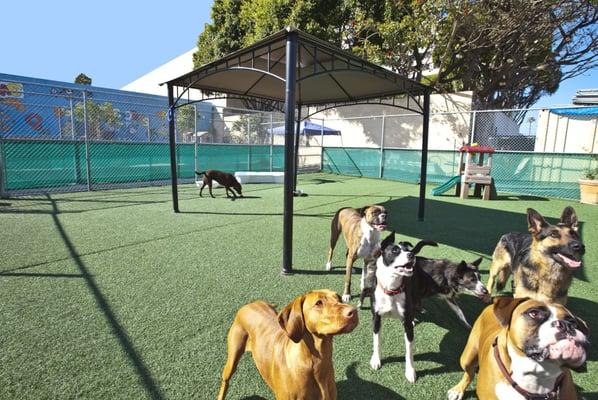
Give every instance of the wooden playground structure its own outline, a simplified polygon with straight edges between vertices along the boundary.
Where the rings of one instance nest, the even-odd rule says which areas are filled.
[[[496,197],[496,191],[494,181],[491,174],[492,164],[492,159],[495,149],[491,147],[470,145],[465,145],[460,148],[459,168],[460,184],[456,186],[456,195],[463,199],[467,199],[469,195],[470,184],[474,184],[474,197],[481,197],[485,200],[490,200]]]

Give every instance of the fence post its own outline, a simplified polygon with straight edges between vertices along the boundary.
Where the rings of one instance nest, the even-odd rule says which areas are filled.
[[[472,117],[471,130],[470,139],[469,144],[475,143],[474,142],[475,137],[476,121],[476,117],[477,113],[474,109]]]
[[[561,118],[561,116],[557,114],[557,119],[555,131],[553,146],[552,153],[556,152],[556,145],[558,137],[559,129],[559,125]]]
[[[568,137],[568,132],[570,117],[567,117],[565,129],[565,133],[564,137],[563,144],[562,152],[565,153],[567,137]]]
[[[84,116],[83,114],[84,130],[85,149],[86,167],[86,174],[88,192],[92,190],[91,178],[90,163],[90,151],[88,133],[87,114],[86,99],[86,95],[84,90],[83,93],[83,110]]]
[[[592,139],[590,153],[594,153],[594,149],[595,145],[596,137],[598,130],[598,116],[595,120],[593,136],[592,135]]]
[[[323,117],[321,120],[321,130],[320,135],[321,133],[320,152],[321,152],[320,157],[320,171],[318,172],[322,172],[323,168],[323,164],[324,162],[323,158],[324,154],[324,124],[325,120]]]
[[[197,123],[197,116],[198,118],[197,111],[197,104],[193,104],[194,110],[194,135],[196,135],[198,130]]]
[[[270,156],[269,169],[271,173],[273,170],[273,139],[274,135],[273,130],[273,114],[274,113],[270,112]]]
[[[251,171],[251,153],[250,134],[250,120],[248,117],[246,130],[247,132],[247,171]]]
[[[381,129],[380,150],[380,155],[379,174],[379,178],[383,178],[384,157],[384,142],[385,122],[385,113],[383,113],[382,118]]]
[[[74,118],[74,113],[72,97],[69,97],[70,112],[71,122],[71,131],[72,139],[75,140]]]
[[[548,139],[548,135],[550,124],[550,118],[551,114],[550,110],[547,110],[547,120],[545,133],[544,138],[543,152],[546,152],[547,141]]]
[[[6,185],[7,187],[6,181],[5,160],[4,145],[2,137],[0,135],[0,198],[6,198],[8,197],[7,192]]]

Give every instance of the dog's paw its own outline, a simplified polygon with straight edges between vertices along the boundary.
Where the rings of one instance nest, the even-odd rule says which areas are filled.
[[[411,383],[415,383],[416,379],[417,379],[416,372],[414,368],[406,368],[405,375],[406,379]]]
[[[358,300],[357,307],[357,308],[361,309],[363,306],[361,299],[359,302]]]
[[[454,389],[450,389],[447,393],[448,400],[462,400],[464,393],[458,391],[453,388]]]
[[[331,271],[332,269],[332,264],[331,262],[327,262],[325,268],[327,271]]]
[[[370,361],[370,365],[372,369],[377,370],[381,368],[381,361],[379,357],[374,355],[373,355]]]
[[[349,303],[351,299],[351,295],[349,294],[343,294],[342,297],[342,302],[345,303]]]

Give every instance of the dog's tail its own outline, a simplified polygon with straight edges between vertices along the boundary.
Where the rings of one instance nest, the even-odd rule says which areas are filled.
[[[335,246],[337,242],[339,236],[341,232],[341,228],[339,220],[339,216],[340,212],[345,208],[340,208],[335,214],[331,222],[330,248],[333,249]]]
[[[423,241],[419,241],[415,246],[412,251],[413,254],[418,254],[421,249],[426,246],[432,246],[437,247],[438,245],[436,242],[428,240],[421,240]]]
[[[204,175],[205,173],[205,171],[200,171],[202,172],[196,171],[195,170],[195,174],[199,176]]]

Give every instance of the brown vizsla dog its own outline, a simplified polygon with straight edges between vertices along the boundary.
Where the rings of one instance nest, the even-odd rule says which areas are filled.
[[[219,400],[224,400],[229,385],[229,381],[235,370],[241,357],[245,351],[250,351],[259,372],[274,393],[277,400],[291,399],[330,400],[336,399],[336,388],[332,358],[332,345],[333,335],[351,332],[359,324],[356,309],[349,305],[343,304],[338,294],[329,290],[316,290],[298,297],[277,314],[273,306],[262,301],[251,303],[240,308],[228,334],[228,358],[222,373],[222,382],[218,397]]]

